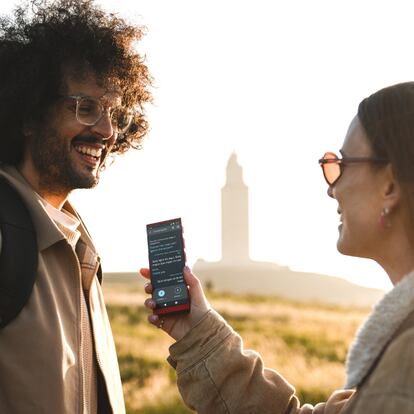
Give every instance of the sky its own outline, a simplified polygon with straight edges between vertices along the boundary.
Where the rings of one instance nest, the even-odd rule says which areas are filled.
[[[326,196],[327,186],[316,161],[327,151],[338,151],[359,103],[366,96],[385,86],[414,79],[413,26],[414,3],[410,1],[326,0],[267,1],[263,0],[98,0],[103,7],[147,28],[147,34],[137,47],[144,56],[154,79],[154,104],[147,109],[151,130],[141,151],[131,151],[118,159],[103,175],[97,189],[75,191],[71,197],[93,236],[101,255],[105,271],[134,271],[148,264],[145,224],[181,216],[184,227],[188,262],[191,266],[197,259],[219,260],[221,253],[220,191],[224,184],[226,163],[232,152],[236,152],[250,192],[250,255],[252,259],[279,263],[297,270],[338,276],[362,285],[386,289],[391,286],[383,270],[372,261],[342,256],[336,250],[339,220],[336,202]],[[1,0],[0,12],[9,14],[15,1]]]

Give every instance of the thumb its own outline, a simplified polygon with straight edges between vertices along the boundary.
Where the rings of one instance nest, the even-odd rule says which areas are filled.
[[[200,280],[194,275],[189,267],[190,266],[185,266],[184,269],[184,277],[187,284],[190,288],[194,288],[201,284]]]
[[[197,306],[201,308],[209,309],[210,307],[207,299],[203,291],[201,283],[199,279],[194,275],[189,267],[185,265],[184,270],[184,277],[186,282],[189,287],[192,304]]]

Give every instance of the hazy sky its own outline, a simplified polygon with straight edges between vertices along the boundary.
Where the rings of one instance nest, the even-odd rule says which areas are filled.
[[[120,158],[104,175],[97,190],[76,192],[72,197],[96,242],[106,271],[132,271],[147,264],[145,223],[182,216],[190,266],[199,258],[218,261],[221,250],[220,223],[220,190],[223,185],[226,162],[233,149],[237,152],[250,193],[251,258],[257,260],[273,261],[296,269],[340,276],[361,284],[385,288],[391,286],[383,271],[371,261],[341,256],[336,250],[339,219],[336,202],[326,196],[327,188],[316,160],[326,151],[339,149],[349,124],[361,99],[380,88],[395,83],[414,79],[414,3],[410,1],[343,1],[185,0],[99,0],[100,4],[148,27],[148,33],[138,49],[144,53],[155,80],[155,105],[147,110],[152,127],[143,149]],[[9,12],[15,2],[1,0],[0,11]]]

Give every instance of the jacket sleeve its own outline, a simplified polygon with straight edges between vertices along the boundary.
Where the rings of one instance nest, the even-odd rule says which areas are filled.
[[[330,404],[338,408],[327,411],[325,403],[318,404],[315,408],[308,404],[301,407],[293,387],[279,374],[275,371],[264,367],[260,355],[253,351],[243,349],[242,339],[216,312],[210,311],[186,336],[170,347],[169,363],[177,370],[177,381],[179,390],[186,404],[200,414],[334,414],[340,411],[339,404]]]

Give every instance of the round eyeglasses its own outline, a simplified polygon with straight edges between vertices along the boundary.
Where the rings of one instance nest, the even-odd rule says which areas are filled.
[[[326,152],[322,158],[318,161],[322,168],[323,174],[326,181],[328,185],[332,186],[336,183],[343,173],[344,166],[350,163],[370,162],[371,163],[388,163],[389,161],[383,158],[373,157],[349,157],[343,156],[342,158],[338,157],[335,153],[331,152]]]
[[[102,101],[109,101],[104,97],[98,99],[93,97],[80,95],[68,95],[62,97],[66,99],[72,99],[76,101],[76,120],[83,125],[92,126],[97,124],[105,113],[107,106],[102,103]],[[111,122],[114,132],[119,133],[125,133],[130,126],[134,115],[134,112],[129,108],[124,107],[120,105],[120,98],[117,98],[113,107],[110,107],[109,112]]]

